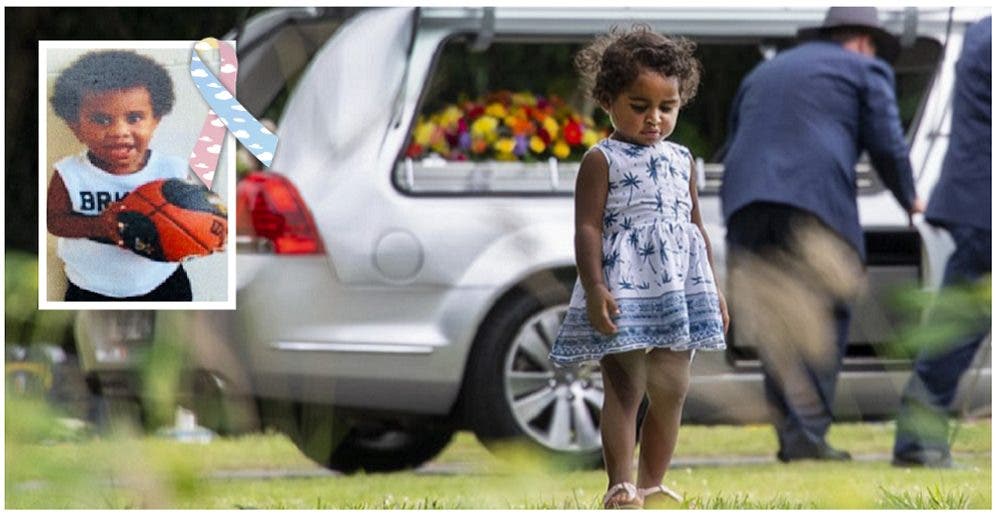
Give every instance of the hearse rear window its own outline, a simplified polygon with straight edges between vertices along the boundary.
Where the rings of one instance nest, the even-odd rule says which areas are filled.
[[[612,130],[608,116],[583,94],[571,59],[587,40],[584,36],[575,42],[494,41],[484,52],[473,52],[466,37],[456,37],[443,44],[407,141],[394,170],[394,183],[404,192],[419,194],[506,194],[571,195],[580,159],[587,149]],[[697,55],[704,70],[697,95],[681,112],[677,127],[669,139],[688,147],[703,166],[705,181],[702,191],[715,192],[722,181],[721,149],[726,139],[730,104],[742,78],[767,55],[793,45],[792,40],[746,41],[698,41]],[[905,49],[897,64],[897,90],[902,118],[907,129],[918,113],[940,57],[940,44],[930,39],[919,39],[914,46]],[[862,165],[862,181],[876,188]]]

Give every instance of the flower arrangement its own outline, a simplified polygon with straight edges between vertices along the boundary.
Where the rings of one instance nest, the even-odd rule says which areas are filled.
[[[542,97],[528,92],[497,91],[478,99],[458,102],[429,115],[421,115],[414,128],[411,140],[406,152],[407,157],[417,159],[436,154],[450,161],[481,160],[488,159],[503,161],[536,161],[554,157],[560,160],[579,160],[584,152],[609,133],[608,128],[597,128],[591,117],[584,117],[557,96]]]

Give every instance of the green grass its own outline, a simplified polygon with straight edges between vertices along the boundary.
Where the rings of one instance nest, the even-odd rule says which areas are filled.
[[[757,424],[742,426],[682,426],[675,455],[676,459],[726,458],[772,456],[778,451],[777,441],[771,426]],[[894,422],[833,424],[828,438],[829,442],[838,448],[845,449],[856,455],[887,454],[891,448],[895,427]],[[472,462],[487,470],[494,461],[489,452],[468,433],[459,433],[448,448],[435,460],[441,462],[467,464]],[[991,429],[989,420],[963,423],[958,431],[953,450],[958,454],[965,452],[991,452]]]
[[[969,509],[971,504],[971,498],[960,491],[944,491],[937,484],[924,490],[908,491],[899,491],[891,490],[880,487],[883,502],[887,507],[895,509]]]
[[[463,472],[410,472],[344,476],[322,473],[281,434],[260,434],[234,438],[218,438],[207,445],[183,444],[165,438],[128,436],[100,437],[67,429],[39,404],[8,400],[6,412],[6,507],[12,509],[94,509],[167,508],[182,509],[597,509],[606,481],[602,471],[553,472],[524,458],[514,463],[497,460],[467,433],[461,433],[433,463],[439,468],[463,467]],[[954,470],[893,469],[886,460],[839,463],[806,462],[787,465],[777,463],[682,467],[669,470],[664,483],[686,496],[683,504],[656,503],[664,507],[695,509],[978,509],[991,507],[991,421],[963,422],[953,453],[962,468]],[[683,426],[676,458],[773,456],[775,448],[772,430],[763,426],[729,427]],[[831,442],[856,454],[888,454],[892,440],[892,423],[835,424],[830,436]],[[305,471],[307,476],[279,478],[225,478],[219,473],[250,469]]]

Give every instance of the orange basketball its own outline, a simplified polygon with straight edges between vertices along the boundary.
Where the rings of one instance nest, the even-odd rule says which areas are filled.
[[[174,179],[154,181],[140,186],[123,199],[109,207],[104,213],[105,218],[112,219],[116,224],[125,248],[156,261],[178,262],[187,258],[205,256],[224,249],[227,235],[227,211],[218,194],[197,183]]]

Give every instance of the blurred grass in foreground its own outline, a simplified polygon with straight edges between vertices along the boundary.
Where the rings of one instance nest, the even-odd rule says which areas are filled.
[[[555,472],[529,455],[514,456],[515,463],[496,460],[469,433],[460,433],[425,472],[342,476],[320,472],[285,436],[269,434],[217,439],[208,445],[184,444],[165,438],[141,436],[128,424],[114,424],[103,438],[62,419],[42,400],[12,399],[8,390],[6,404],[5,507],[12,509],[190,509],[597,509],[606,483],[603,470]],[[777,446],[770,426],[682,426],[676,458],[765,456],[773,463],[731,466],[679,468],[669,471],[665,483],[686,496],[685,504],[662,503],[664,507],[700,509],[911,508],[991,508],[991,421],[961,423],[954,449],[955,460],[964,467],[950,471],[891,468],[888,461],[781,465],[772,459]],[[17,342],[29,345],[58,340],[56,331],[67,331],[71,313],[37,312],[37,266],[32,258],[14,258],[7,254],[7,345]],[[936,308],[945,309],[952,320],[924,320],[899,341],[901,355],[911,357],[915,349],[947,342],[971,323],[967,318],[987,312],[991,296],[988,283],[966,291],[936,295]],[[143,399],[153,424],[167,424],[173,412],[183,354],[178,345],[158,344],[143,363]],[[829,441],[858,455],[890,453],[894,423],[835,424]],[[308,478],[226,478],[219,471],[278,470],[305,472]],[[899,297],[913,317],[928,313],[928,293],[913,291]]]
[[[93,509],[170,508],[189,509],[586,509],[597,508],[606,482],[603,471],[552,472],[537,464],[512,464],[495,459],[468,433],[459,433],[451,445],[423,472],[344,476],[321,472],[282,435],[266,434],[216,439],[208,444],[186,444],[154,436],[139,436],[121,424],[111,436],[97,437],[85,429],[71,428],[41,401],[6,400],[6,507],[12,509],[60,508]],[[684,504],[663,503],[664,507],[702,509],[902,508],[991,508],[991,422],[987,420],[963,423],[955,445],[955,458],[964,467],[951,471],[891,468],[888,461],[838,463],[759,464],[711,467],[674,468],[667,473],[666,484],[687,496]],[[775,446],[769,426],[683,426],[676,457],[773,456]],[[892,442],[893,423],[834,424],[830,440],[856,454],[888,454]],[[255,478],[233,478],[241,470],[288,470],[290,476],[259,475]]]

